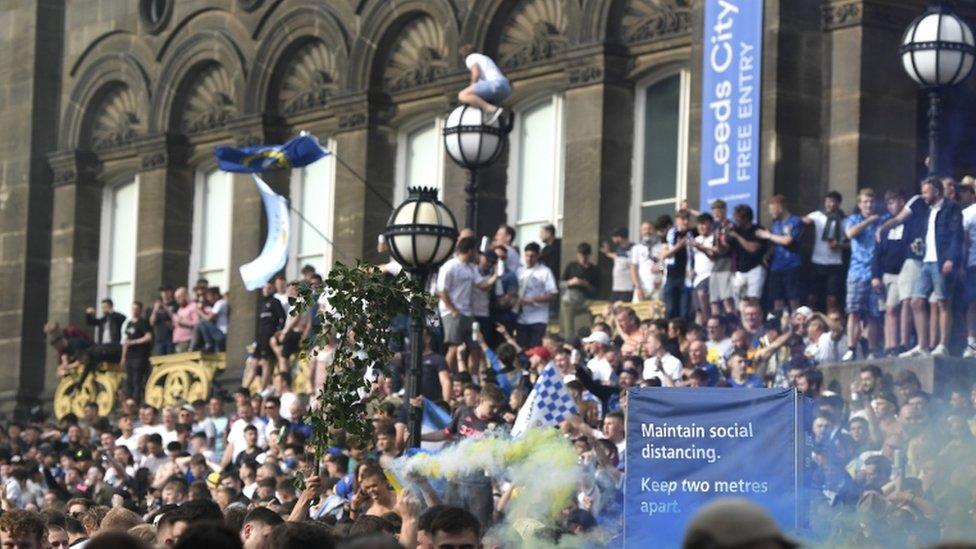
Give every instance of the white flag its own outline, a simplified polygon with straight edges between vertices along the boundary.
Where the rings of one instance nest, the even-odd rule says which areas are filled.
[[[550,362],[544,369],[535,384],[526,401],[521,408],[514,423],[511,433],[513,437],[520,437],[530,428],[539,428],[557,425],[571,415],[575,415],[579,413],[574,401],[563,381],[563,374]]]
[[[259,289],[279,271],[284,267],[287,261],[290,230],[290,220],[288,204],[285,198],[277,194],[262,180],[256,175],[252,174],[263,203],[267,220],[267,237],[263,248],[259,256],[250,262],[241,266],[239,270],[245,286],[248,291]]]

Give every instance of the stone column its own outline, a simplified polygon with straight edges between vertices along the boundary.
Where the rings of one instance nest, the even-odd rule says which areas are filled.
[[[96,303],[100,229],[100,214],[102,198],[102,187],[97,180],[98,161],[93,154],[74,150],[57,152],[49,156],[49,162],[54,175],[53,220],[51,238],[51,272],[48,296],[48,320],[59,324],[62,328],[71,325],[85,329],[84,310]],[[58,362],[56,353],[49,347],[47,351],[46,378],[53,381],[46,388],[49,392],[54,390],[55,369]]]
[[[623,66],[621,60],[597,50],[593,52],[585,51],[567,62],[566,78],[564,135],[565,143],[562,254],[563,265],[575,259],[575,249],[580,242],[588,242],[594,250],[593,260],[598,261],[601,268],[601,295],[608,293],[611,286],[611,263],[598,255],[599,244],[618,226],[628,226],[631,197],[631,163],[633,144],[633,89],[621,77]]]
[[[0,125],[3,129],[3,139],[0,143],[0,251],[0,410],[21,416],[36,402],[44,383],[46,342],[41,329],[47,317],[52,192],[50,171],[44,157],[56,148],[58,140],[64,34],[65,3],[45,0],[29,2],[4,2],[2,10],[2,32],[0,38],[0,71],[4,76],[0,84]]]
[[[346,113],[339,116],[339,125],[335,135],[337,159],[333,241],[336,247],[335,259],[346,263],[359,257],[372,262],[382,259],[376,251],[376,237],[384,230],[390,214],[396,155],[396,133],[370,105],[365,97],[356,96],[342,99],[336,106],[336,111]],[[360,179],[364,177],[370,188]]]
[[[893,188],[912,189],[916,187],[916,134],[917,86],[904,72],[897,50],[904,30],[913,18],[924,11],[924,2],[917,0],[888,1],[883,5],[865,0],[833,0],[823,7],[824,56],[825,62],[825,144],[824,173],[827,186],[843,194],[846,208],[850,212],[858,187],[869,187],[882,191]]]
[[[185,163],[187,148],[185,137],[169,134],[162,134],[139,139],[134,145],[140,156],[138,217],[137,250],[134,297],[143,302],[147,312],[158,295],[157,289],[162,285],[179,286],[186,284],[189,265],[193,213],[192,204],[194,178],[192,170]],[[127,305],[119,304],[120,308]]]

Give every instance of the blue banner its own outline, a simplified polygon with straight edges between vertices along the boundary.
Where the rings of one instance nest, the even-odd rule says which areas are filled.
[[[704,16],[702,98],[700,209],[707,212],[712,201],[720,199],[727,203],[730,215],[735,205],[748,204],[757,212],[759,178],[762,53],[763,0],[705,0]]]
[[[786,531],[796,532],[798,517],[798,422],[796,393],[791,389],[675,388],[645,388],[629,390],[626,435],[625,518],[624,523],[625,548],[680,547],[686,526],[693,515],[707,501],[722,497],[748,498],[764,506]]]
[[[214,148],[214,153],[218,161],[219,169],[230,172],[243,173],[262,173],[268,171],[307,166],[329,154],[329,151],[323,148],[315,137],[304,132],[299,136],[294,138],[282,145],[262,145],[238,148],[223,146]]]

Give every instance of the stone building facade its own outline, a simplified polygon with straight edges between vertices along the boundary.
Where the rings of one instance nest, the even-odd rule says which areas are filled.
[[[311,169],[271,174],[265,179],[309,220],[297,220],[291,276],[304,261],[323,266],[334,260],[376,259],[375,240],[390,213],[386,202],[401,198],[407,185],[437,185],[451,209],[462,213],[465,173],[443,155],[438,132],[467,76],[456,50],[466,42],[494,57],[513,80],[516,123],[506,155],[480,176],[480,235],[503,221],[518,226],[522,242],[534,239],[540,222],[556,222],[568,253],[580,242],[598,243],[619,225],[635,229],[640,219],[697,199],[702,0],[11,0],[0,7],[0,178],[0,401],[4,409],[27,406],[51,394],[56,360],[40,332],[45,320],[82,326],[84,309],[111,295],[124,313],[133,298],[151,305],[160,284],[185,285],[202,276],[230,291],[229,377],[240,371],[243,347],[252,340],[257,296],[245,291],[235,269],[259,253],[264,232],[260,199],[248,177],[214,172],[213,147],[282,141],[302,130],[315,134],[338,156]],[[851,197],[859,185],[909,186],[919,168],[918,91],[901,71],[896,52],[903,28],[923,9],[924,0],[766,0],[762,84],[761,196],[786,193],[797,210],[813,207],[829,186]],[[383,198],[361,184],[362,175]]]

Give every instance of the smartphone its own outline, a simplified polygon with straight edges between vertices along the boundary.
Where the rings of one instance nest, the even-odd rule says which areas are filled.
[[[487,254],[489,247],[489,238],[486,236],[482,236],[480,246],[480,253],[484,254],[488,255]]]

